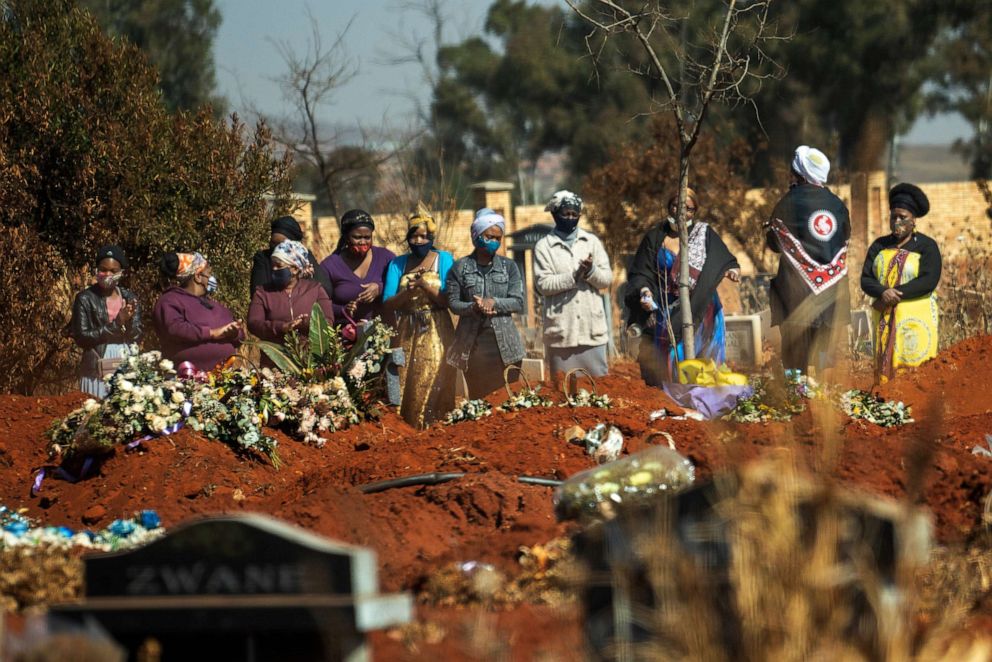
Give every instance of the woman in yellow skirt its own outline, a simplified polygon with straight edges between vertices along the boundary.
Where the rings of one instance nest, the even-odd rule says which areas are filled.
[[[403,364],[399,366],[401,396],[400,415],[412,426],[422,430],[449,412],[454,406],[455,370],[445,362],[445,355],[455,335],[444,292],[447,273],[453,264],[453,254],[433,247],[437,223],[426,211],[422,210],[409,219],[407,242],[410,252],[393,259],[387,269],[383,293],[385,310],[394,315],[397,333],[393,346],[403,348]]]
[[[891,234],[876,239],[868,250],[862,272],[861,287],[866,294],[874,298],[875,360],[876,379],[882,383],[892,378],[900,369],[917,366],[936,356],[938,349],[938,329],[939,313],[935,292],[941,275],[942,263],[939,248],[933,239],[916,231],[916,220],[929,212],[929,200],[920,188],[904,182],[892,188],[889,193]]]

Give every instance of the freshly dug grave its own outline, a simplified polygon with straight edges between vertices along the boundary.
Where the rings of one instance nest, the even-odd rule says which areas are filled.
[[[879,390],[883,396],[911,403],[918,424],[888,429],[849,419],[826,405],[814,406],[788,423],[739,424],[648,418],[653,410],[682,411],[657,390],[643,385],[633,364],[621,364],[596,386],[616,401],[615,409],[532,409],[416,432],[390,411],[379,421],[334,434],[322,450],[302,444],[274,431],[283,465],[278,471],[261,460],[238,456],[228,447],[185,430],[106,457],[91,476],[75,484],[49,478],[36,498],[29,493],[34,470],[48,462],[44,430],[82,401],[82,394],[40,398],[0,395],[0,501],[48,524],[98,527],[144,508],[156,509],[167,527],[192,516],[235,511],[263,511],[333,538],[372,547],[379,555],[381,585],[386,590],[421,589],[430,574],[448,563],[473,560],[488,563],[509,574],[516,573],[519,547],[543,543],[569,531],[554,520],[551,489],[517,483],[519,475],[565,478],[593,465],[581,447],[566,442],[564,432],[575,424],[587,429],[602,421],[618,426],[627,440],[627,452],[641,450],[650,431],[667,431],[703,477],[785,444],[796,448],[812,469],[828,469],[844,484],[897,498],[907,494],[910,450],[929,449],[922,500],[932,511],[939,541],[961,541],[981,529],[984,498],[991,488],[990,461],[969,452],[992,428],[992,397],[981,368],[992,358],[992,337],[980,337],[958,344],[924,367],[903,375]],[[578,635],[574,611],[525,605],[486,622],[509,637],[511,654],[574,650]],[[471,657],[473,648],[454,631],[487,617],[471,611],[454,616],[451,609],[423,608],[424,618],[444,621],[449,635],[440,648],[403,639],[404,634],[374,638],[383,659],[423,648]],[[364,483],[434,471],[464,471],[474,475],[445,484],[364,494],[358,489]],[[865,386],[868,377],[856,374],[849,382]],[[496,405],[506,398],[502,391],[489,398]]]

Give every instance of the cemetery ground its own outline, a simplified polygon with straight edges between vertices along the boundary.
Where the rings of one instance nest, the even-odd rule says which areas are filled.
[[[626,439],[626,454],[666,441],[649,433],[667,431],[677,451],[695,463],[697,481],[786,447],[809,472],[820,472],[858,490],[900,499],[908,495],[907,459],[913,439],[926,434],[934,445],[920,501],[931,513],[938,559],[978,572],[992,566],[985,538],[986,497],[992,489],[992,459],[971,452],[992,430],[992,398],[987,366],[992,365],[992,336],[974,337],[942,352],[937,359],[880,388],[882,397],[911,404],[916,424],[889,428],[817,411],[816,402],[789,422],[742,424],[649,417],[662,406],[677,416],[679,408],[638,378],[636,364],[622,363],[596,387],[615,401],[614,409],[541,407],[416,432],[389,410],[377,421],[332,434],[323,449],[307,445],[276,432],[282,466],[235,455],[231,448],[185,430],[106,457],[91,476],[75,483],[48,478],[37,497],[29,492],[35,469],[47,462],[46,428],[85,399],[80,393],[54,397],[0,396],[0,502],[46,524],[97,528],[143,509],[156,509],[165,528],[199,515],[260,511],[329,538],[370,547],[378,556],[381,591],[412,591],[418,603],[415,623],[400,630],[377,633],[372,637],[375,659],[568,659],[581,649],[580,610],[568,590],[562,541],[576,525],[556,522],[550,487],[521,484],[518,475],[562,479],[594,466],[582,447],[567,442],[566,431],[576,424],[586,430],[603,421],[619,427]],[[4,563],[4,608],[24,614],[80,595],[82,578],[77,557]],[[359,489],[366,483],[430,472],[466,472],[466,477],[439,485],[403,487],[367,494]],[[992,610],[987,583],[976,580],[968,622],[992,631]],[[485,581],[466,584],[461,564],[472,561],[492,566]],[[870,375],[855,370],[847,379],[851,386],[869,387]],[[502,391],[490,398],[495,405],[506,399]],[[933,618],[923,607],[919,619]]]

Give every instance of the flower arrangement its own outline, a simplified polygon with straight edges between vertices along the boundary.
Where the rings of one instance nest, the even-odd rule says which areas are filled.
[[[752,390],[751,395],[739,398],[735,409],[723,417],[723,420],[745,423],[753,423],[775,421],[787,421],[806,410],[805,400],[815,397],[821,397],[820,387],[810,379],[787,375],[785,383],[776,382],[756,374],[748,380]]]
[[[498,407],[499,411],[509,412],[538,407],[550,407],[555,405],[551,399],[540,394],[540,385],[534,388],[524,387],[516,394],[512,396]]]
[[[75,456],[106,454],[117,446],[143,436],[148,437],[166,434],[176,430],[188,414],[189,385],[177,379],[171,361],[161,359],[160,353],[155,351],[139,354],[136,346],[132,346],[129,354],[115,373],[110,377],[108,395],[103,401],[89,399],[63,419],[55,421],[49,432],[51,453],[69,459]]]
[[[207,438],[224,442],[238,450],[256,452],[268,457],[274,466],[278,467],[277,441],[262,432],[264,420],[257,407],[263,388],[255,372],[225,368],[208,376],[206,382],[194,388],[192,396],[192,412],[188,421],[191,428],[204,434]]]
[[[480,399],[463,401],[460,406],[448,413],[444,421],[445,424],[450,425],[464,421],[480,420],[479,419],[492,415],[492,407],[487,401]]]
[[[588,391],[587,389],[581,388],[573,395],[569,395],[564,403],[559,406],[572,408],[583,407],[592,407],[596,408],[609,409],[613,406],[613,402],[607,394],[599,394]]]
[[[270,425],[279,425],[296,437],[319,447],[326,443],[319,433],[336,431],[360,422],[362,415],[352,399],[346,380],[340,376],[321,383],[306,383],[277,371],[262,369],[262,396],[260,409],[263,420]]]
[[[49,430],[50,454],[68,460],[78,457],[107,454],[118,446],[170,434],[187,424],[210,439],[224,442],[239,450],[260,452],[277,465],[276,441],[262,433],[256,404],[258,384],[253,374],[228,368],[207,376],[203,382],[192,376],[182,379],[177,376],[171,361],[163,360],[157,350],[140,354],[134,345],[121,366],[109,379],[108,396],[101,401],[89,399],[63,419],[55,421]]]
[[[839,399],[842,410],[853,419],[862,419],[874,424],[884,427],[898,426],[914,422],[911,412],[911,408],[900,401],[896,402],[886,401],[868,392],[857,389],[852,389],[843,393]]]
[[[21,512],[12,510],[4,506],[0,506],[0,549],[49,546],[62,548],[79,547],[103,551],[115,551],[143,545],[165,534],[155,510],[142,510],[130,518],[114,520],[107,528],[96,532],[87,530],[77,531],[64,526],[41,526]]]
[[[263,425],[284,425],[293,436],[322,446],[321,432],[334,432],[376,415],[374,409],[385,360],[390,351],[391,330],[378,319],[370,323],[352,347],[346,350],[335,332],[315,305],[307,343],[292,334],[285,346],[259,343],[279,369],[259,371],[226,367],[208,374],[183,370],[179,376],[171,363],[155,351],[139,354],[136,345],[109,381],[108,395],[102,402],[90,399],[63,419],[56,420],[49,430],[50,454],[66,460],[109,453],[120,445],[173,433],[186,424],[211,440],[221,441],[240,451],[258,452],[278,466],[277,441],[263,432]]]

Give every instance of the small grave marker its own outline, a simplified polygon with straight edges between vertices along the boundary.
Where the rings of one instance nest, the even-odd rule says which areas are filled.
[[[726,342],[726,356],[728,363],[737,368],[758,368],[763,362],[761,316],[757,315],[725,316]]]

